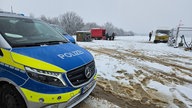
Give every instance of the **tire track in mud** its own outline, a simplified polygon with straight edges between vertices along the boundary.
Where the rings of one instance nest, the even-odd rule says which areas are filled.
[[[116,54],[120,54],[118,55],[122,56],[122,57],[124,60],[123,56],[131,56],[131,57],[143,59],[149,61],[155,62],[168,66],[176,67],[186,70],[192,71],[192,68],[189,68],[182,66],[176,64],[170,63],[164,60],[161,60],[161,58],[158,58],[158,59],[154,57],[151,57],[144,55],[137,54],[133,53],[135,54],[130,53],[126,53],[120,52],[116,50],[104,48],[97,50],[98,49],[94,49],[87,47],[85,47],[86,49],[101,53],[103,53],[109,55],[113,57],[114,57],[116,56],[112,55],[113,54],[115,53]],[[117,58],[121,58],[121,57],[116,57]],[[189,57],[184,57],[187,58]],[[126,51],[128,51],[127,49]],[[112,53],[111,55],[111,51]],[[177,57],[176,55],[175,57]]]
[[[107,100],[120,107],[125,108],[141,108],[142,105],[142,108],[155,108],[159,107],[155,104],[151,103],[146,104],[143,102],[141,102],[146,100],[144,98],[142,101],[138,100],[131,99],[133,98],[131,97],[127,97],[127,95],[121,96],[123,95],[119,95],[115,92],[114,92],[108,88],[102,86],[100,82],[100,85],[98,84],[91,94],[93,96],[98,98],[102,98]],[[128,89],[124,89],[127,90],[128,94],[129,92],[129,90]]]
[[[174,74],[170,74],[157,69],[153,68],[152,72],[151,70],[150,67],[146,65],[145,68],[143,65],[139,65],[135,63],[131,63],[131,60],[130,62],[128,58],[124,58],[126,57],[130,57],[137,58],[139,59],[148,61],[161,64],[163,65],[172,67],[174,69],[181,69],[185,70],[190,71],[192,72],[192,68],[189,68],[179,65],[167,62],[166,60],[158,59],[154,57],[150,57],[145,55],[136,54],[119,52],[119,51],[111,49],[104,48],[100,49],[94,49],[87,47],[83,47],[85,48],[92,51],[99,53],[102,53],[108,55],[117,59],[119,59],[129,63],[130,65],[130,63],[133,65],[146,71],[156,75],[156,71],[157,72],[161,74],[163,74],[167,76],[173,77],[182,81],[184,81],[188,83],[192,83],[192,80],[188,80],[177,76]],[[182,73],[189,75],[190,77],[192,74],[185,72]]]
[[[189,61],[192,61],[192,57],[185,56],[181,56],[173,54],[169,55],[161,55],[156,57],[161,59],[161,61],[173,62],[178,64],[176,65],[178,65],[180,64],[184,66],[188,65],[188,67],[192,65],[192,62]],[[186,60],[188,61],[183,61]]]
[[[143,55],[138,52],[127,52],[125,53],[121,52],[111,49],[101,48],[103,49],[93,49],[88,47],[84,47],[87,49],[94,52],[99,53],[105,54],[112,57],[126,62],[140,69],[134,76],[132,76],[125,74],[123,74],[129,78],[127,79],[131,79],[134,77],[141,79],[138,77],[142,74],[146,77],[140,80],[141,84],[137,83],[132,83],[130,80],[129,82],[131,85],[131,87],[121,86],[121,84],[115,83],[110,81],[106,81],[106,79],[100,78],[98,78],[98,84],[95,90],[92,94],[94,96],[101,98],[103,98],[121,107],[125,107],[138,108],[142,106],[144,108],[149,108],[168,107],[169,103],[168,101],[172,101],[176,105],[180,107],[186,107],[186,106],[182,101],[175,99],[166,99],[163,94],[158,94],[157,91],[146,87],[147,83],[151,80],[157,81],[163,84],[163,85],[167,83],[173,82],[177,84],[179,84],[192,83],[192,81],[179,77],[174,74],[170,74],[154,68],[137,63],[134,62],[132,58],[134,58],[135,58],[161,64],[167,66],[169,66],[175,69],[175,68],[179,70],[183,69],[184,70],[191,71],[192,73],[192,69],[186,67],[171,63],[167,60],[163,60],[163,58],[159,59],[156,58]],[[190,76],[191,76],[191,74],[186,72],[182,72],[184,73]],[[190,100],[190,99],[185,96],[184,98]],[[128,56],[131,57],[131,58],[124,58]],[[152,75],[150,75],[146,73],[150,73]],[[118,94],[119,91],[122,94]],[[123,90],[118,90],[119,88]],[[116,90],[118,91],[113,91]]]

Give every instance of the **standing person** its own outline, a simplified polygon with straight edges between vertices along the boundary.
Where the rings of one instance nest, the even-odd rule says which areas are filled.
[[[149,41],[151,41],[152,33],[153,31],[149,33]]]
[[[112,35],[112,39],[113,41],[115,37],[115,33],[113,31]]]
[[[106,40],[108,40],[109,36],[107,32],[106,34],[105,37],[106,35]]]

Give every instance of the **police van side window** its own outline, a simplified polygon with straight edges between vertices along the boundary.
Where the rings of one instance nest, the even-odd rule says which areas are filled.
[[[2,46],[0,43],[0,52],[0,57],[3,56],[3,53],[1,49],[2,47]],[[0,37],[1,37],[2,37],[1,32],[0,33]],[[0,42],[1,43],[2,43],[1,40],[2,42],[1,38],[0,38]]]
[[[0,48],[3,48],[10,49],[11,47],[7,42],[3,36],[3,33],[2,33],[0,28]]]
[[[0,57],[3,56],[3,51],[2,53],[1,48],[4,46],[1,45],[2,43],[2,39],[0,38],[0,53]],[[2,34],[0,30],[0,36],[1,37],[3,36],[1,34]]]
[[[7,42],[4,37],[6,29],[7,30],[11,30],[10,26],[8,25],[6,19],[5,21],[3,17],[0,17],[0,48],[11,48],[11,47]]]
[[[3,53],[0,47],[0,57],[3,56]]]
[[[0,32],[0,48],[3,48],[3,43],[2,40],[3,42],[2,37],[3,39],[1,31]]]
[[[1,30],[0,32],[0,48],[11,49],[11,47],[8,42],[7,42],[3,36],[5,34],[1,33]]]

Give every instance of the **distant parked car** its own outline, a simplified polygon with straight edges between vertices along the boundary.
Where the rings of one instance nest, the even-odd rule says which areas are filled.
[[[154,43],[159,43],[160,42],[167,43],[171,34],[171,29],[165,28],[161,28],[156,30]]]
[[[71,42],[75,44],[76,44],[76,42],[74,38],[70,35],[60,26],[51,24],[52,27],[59,32],[65,36],[63,37],[65,37]]]

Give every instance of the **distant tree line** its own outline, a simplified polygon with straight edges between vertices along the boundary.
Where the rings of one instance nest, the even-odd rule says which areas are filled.
[[[63,13],[65,14],[58,16],[60,17],[56,17],[50,18],[43,15],[39,18],[42,20],[48,23],[58,25],[62,27],[66,32],[72,35],[73,35],[77,32],[75,31],[88,31],[92,28],[105,28],[107,33],[109,34],[109,35],[113,33],[113,32],[117,34],[115,35],[124,36],[133,36],[134,34],[134,32],[130,31],[125,31],[122,29],[115,27],[112,23],[108,22],[107,22],[103,25],[102,26],[98,25],[95,23],[94,22],[84,23],[83,19],[78,15],[74,12],[66,12],[68,13]],[[30,16],[30,17],[34,17],[31,13]]]

